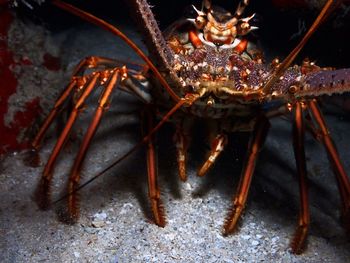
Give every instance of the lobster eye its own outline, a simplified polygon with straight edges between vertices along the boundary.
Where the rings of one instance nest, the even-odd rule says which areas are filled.
[[[246,29],[250,28],[250,27],[249,23],[243,22],[245,23],[243,23],[239,26],[241,26],[241,29]]]
[[[198,29],[203,29],[206,23],[206,19],[202,16],[197,16],[196,20],[195,18],[195,23]]]
[[[245,35],[250,32],[251,28],[250,24],[246,22],[244,22],[240,24],[238,28],[238,34],[241,35]]]

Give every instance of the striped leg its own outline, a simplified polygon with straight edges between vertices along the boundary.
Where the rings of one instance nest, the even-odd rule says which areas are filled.
[[[79,206],[77,194],[76,190],[79,185],[81,168],[90,144],[93,137],[98,127],[104,112],[108,109],[111,95],[118,82],[123,77],[123,72],[119,72],[122,70],[117,69],[112,72],[110,77],[105,84],[106,87],[100,99],[93,118],[86,132],[71,171],[68,184],[68,218],[69,222],[76,222],[79,216]]]
[[[227,235],[231,233],[235,230],[237,223],[244,208],[247,198],[248,194],[258,155],[262,147],[266,137],[270,125],[268,121],[265,116],[261,116],[257,121],[253,130],[248,147],[247,158],[243,167],[239,185],[234,199],[233,200],[233,206],[225,220],[223,232],[224,235]]]
[[[174,141],[176,146],[177,154],[178,170],[181,181],[186,181],[187,179],[186,169],[187,157],[187,153],[191,138],[190,132],[192,125],[192,119],[186,118],[184,118],[180,120],[180,121],[177,125],[175,134],[174,135]]]
[[[335,174],[342,202],[342,218],[346,228],[350,233],[350,183],[349,178],[342,164],[338,153],[331,137],[328,129],[322,114],[319,108],[316,100],[312,100],[309,104],[310,111],[315,121],[320,129],[320,133],[321,139],[324,145],[328,155],[328,157],[332,165],[333,170]]]
[[[305,243],[308,231],[308,227],[310,222],[310,218],[308,197],[307,180],[306,166],[305,151],[304,141],[305,129],[303,117],[302,107],[300,102],[296,102],[295,107],[295,112],[293,132],[294,151],[296,162],[299,180],[300,197],[300,201],[301,205],[299,217],[298,226],[295,232],[291,245],[293,253],[297,254],[301,254],[305,246]]]
[[[76,67],[72,75],[73,75],[71,81],[61,95],[57,100],[53,108],[44,122],[35,138],[32,143],[33,150],[37,151],[40,147],[41,142],[47,130],[50,126],[57,115],[60,111],[67,100],[72,94],[73,89],[80,90],[84,87],[86,80],[85,78],[81,76],[86,69],[91,68],[96,68],[102,66],[113,66],[118,63],[113,60],[105,58],[97,57],[89,57],[82,60]]]
[[[77,117],[78,116],[85,101],[92,91],[95,86],[97,81],[99,77],[99,73],[91,75],[84,87],[84,90],[74,107],[64,128],[61,134],[58,139],[49,159],[47,162],[36,192],[36,197],[39,207],[43,209],[47,209],[50,204],[50,190],[51,182],[53,174],[53,169],[57,158],[71,131],[71,129]]]
[[[209,170],[212,166],[216,160],[217,158],[224,149],[224,147],[227,143],[227,135],[222,133],[218,133],[214,138],[214,135],[211,139],[211,150],[208,158],[201,167],[198,171],[198,176],[204,176]]]
[[[160,190],[158,184],[158,172],[156,151],[154,145],[154,139],[152,135],[147,144],[147,159],[148,185],[149,195],[151,206],[152,211],[155,223],[159,226],[164,227],[166,223],[164,208],[162,202],[160,198]],[[153,123],[153,119],[152,112],[148,109],[146,109],[145,116],[145,127],[148,135],[154,126]]]

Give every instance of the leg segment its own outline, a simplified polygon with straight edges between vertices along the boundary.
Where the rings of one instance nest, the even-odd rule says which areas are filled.
[[[33,150],[38,150],[40,146],[42,140],[47,130],[52,123],[55,118],[60,110],[61,110],[64,103],[71,93],[73,89],[77,87],[77,79],[73,79],[56,102],[53,109],[51,111],[41,127],[38,133],[32,143],[32,146]]]
[[[78,65],[74,70],[72,79],[68,86],[57,100],[53,108],[44,122],[35,138],[32,143],[32,147],[35,151],[39,149],[42,140],[47,130],[50,126],[55,118],[62,108],[65,103],[67,99],[72,93],[73,89],[82,89],[85,84],[85,78],[81,76],[86,69],[91,68],[95,68],[101,66],[107,66],[114,65],[118,62],[106,58],[96,57],[88,57],[81,61]]]
[[[155,222],[158,226],[164,227],[166,223],[164,208],[160,198],[160,191],[157,178],[158,177],[156,153],[154,145],[153,135],[147,143],[147,156],[148,178],[148,182],[149,196],[151,204],[152,211]],[[153,123],[153,117],[151,112],[148,108],[145,115],[147,123],[146,124],[146,129],[148,135],[154,126]]]
[[[265,116],[261,116],[257,119],[248,147],[247,158],[244,164],[237,192],[233,201],[233,206],[225,220],[223,232],[224,235],[228,235],[234,231],[239,218],[244,208],[247,198],[251,182],[252,176],[254,172],[257,158],[260,150],[262,147],[264,142],[270,125],[268,121]]]
[[[176,131],[174,135],[174,141],[176,146],[177,152],[178,171],[181,181],[186,181],[187,179],[186,171],[187,153],[191,138],[190,133],[190,132],[192,125],[192,119],[184,118],[183,118],[177,126]]]
[[[198,171],[198,176],[203,176],[207,173],[214,163],[215,162],[217,158],[224,149],[224,147],[227,143],[227,135],[222,133],[218,133],[214,138],[211,138],[211,149],[210,154],[208,158]]]
[[[304,248],[310,221],[309,206],[308,197],[307,180],[306,167],[305,150],[304,141],[305,129],[304,125],[302,107],[300,102],[296,102],[295,107],[295,115],[293,131],[294,147],[294,151],[296,162],[299,179],[300,199],[301,206],[300,211],[298,225],[293,239],[291,245],[293,253],[298,254],[302,253],[303,249]]]
[[[77,194],[76,190],[79,185],[81,167],[92,139],[98,127],[103,114],[108,108],[111,94],[120,78],[121,73],[119,69],[116,69],[112,74],[108,81],[105,83],[106,87],[99,101],[98,106],[96,109],[95,114],[85,135],[76,158],[70,174],[68,185],[68,193],[70,194],[68,197],[68,218],[70,222],[76,222],[79,216],[79,210]]]
[[[320,134],[323,143],[326,149],[328,156],[333,168],[336,178],[342,201],[342,217],[344,221],[345,226],[349,232],[350,230],[350,182],[345,170],[342,164],[338,153],[329,132],[324,119],[316,101],[317,100],[313,100],[309,102],[309,107],[315,121],[318,125],[320,129]]]

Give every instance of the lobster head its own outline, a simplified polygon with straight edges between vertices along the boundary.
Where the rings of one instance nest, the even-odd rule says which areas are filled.
[[[239,19],[243,13],[245,8],[248,4],[248,0],[242,1],[239,5],[234,15],[227,11],[213,6],[210,1],[204,0],[202,4],[202,10],[198,10],[194,5],[193,7],[197,16],[193,19],[188,19],[188,21],[192,22],[199,31],[198,37],[205,43],[208,45],[215,46],[213,45],[220,46],[225,45],[233,47],[237,44],[236,37],[244,36],[254,29],[257,29],[257,27],[252,27],[248,22],[255,16],[253,15],[247,18]]]

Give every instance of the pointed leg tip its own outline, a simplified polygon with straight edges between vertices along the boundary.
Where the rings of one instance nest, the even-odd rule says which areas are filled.
[[[343,212],[341,218],[342,223],[348,234],[349,236],[350,234],[350,208],[349,208]]]
[[[67,203],[67,208],[62,210],[60,214],[62,215],[61,221],[67,224],[72,225],[78,222],[80,215],[80,198],[79,193],[75,192],[78,186],[73,183],[74,184],[69,184],[68,191],[68,193],[72,193],[68,196]]]
[[[159,228],[160,227],[164,228],[165,227],[167,223],[165,219],[166,218],[159,218],[156,220],[156,224]]]
[[[41,163],[40,156],[37,150],[33,148],[34,149],[29,150],[26,154],[24,160],[24,162],[27,166],[35,168],[39,167]]]
[[[183,182],[186,182],[187,181],[187,177],[185,174],[184,176],[180,176],[180,180]]]
[[[48,200],[41,197],[40,198],[36,198],[36,202],[40,210],[46,211],[50,209],[51,207],[51,202]]]
[[[226,218],[225,221],[223,229],[223,235],[226,236],[227,236],[235,232],[237,228],[237,226],[241,213],[242,210],[241,209],[237,209],[233,208],[231,209],[230,209]]]
[[[291,252],[296,255],[300,255],[305,251],[305,247],[301,246],[297,244],[291,244]]]
[[[187,176],[185,167],[179,167],[179,177],[182,182],[186,182],[187,180]]]
[[[222,235],[226,237],[227,236],[231,235],[232,234],[236,231],[236,225],[235,223],[231,224],[233,223],[227,221],[224,225],[222,232]]]
[[[227,228],[226,227],[225,225],[222,230],[222,234],[225,238],[226,237],[233,233],[234,231],[231,230]]]
[[[152,200],[152,210],[154,219],[154,223],[158,226],[161,227],[165,227],[166,223],[166,220],[164,207],[160,200]]]
[[[61,207],[57,212],[57,214],[59,221],[65,224],[69,225],[73,225],[77,223],[79,219],[80,216],[78,210],[77,210],[73,212],[66,208]]]
[[[197,173],[197,176],[200,177],[205,177],[203,176],[207,173],[205,172],[201,169],[199,169]]]
[[[293,238],[291,244],[292,253],[295,254],[299,255],[301,254],[305,251],[306,245],[307,235],[308,231],[308,227],[306,226],[298,226],[298,228],[296,230]]]
[[[201,177],[205,176],[208,172],[210,168],[211,168],[213,163],[208,161],[207,161],[198,169],[197,174],[200,178]]]
[[[50,209],[51,205],[50,196],[50,188],[49,184],[47,180],[41,179],[41,180],[34,194],[34,199],[38,206],[41,210],[46,210]]]
[[[66,218],[66,224],[73,225],[77,223],[79,219],[79,215],[72,215]]]

